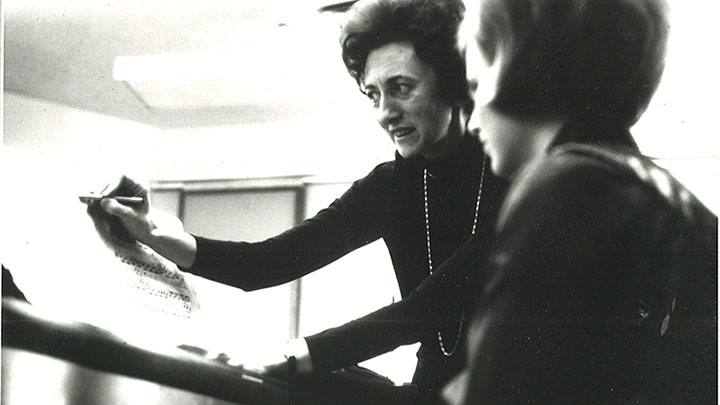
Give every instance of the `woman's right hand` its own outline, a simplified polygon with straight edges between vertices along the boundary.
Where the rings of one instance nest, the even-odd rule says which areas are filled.
[[[123,176],[111,191],[102,195],[108,197],[92,203],[88,207],[88,212],[93,219],[107,230],[131,239],[137,240],[147,244],[151,234],[156,227],[150,216],[150,208],[149,193],[147,189],[127,176]],[[126,205],[111,197],[120,197],[139,197],[143,199],[141,204]]]
[[[140,204],[126,205],[113,198],[104,198],[97,202],[91,203],[88,207],[88,211],[100,233],[119,233],[122,237],[139,241],[153,249],[158,253],[182,267],[189,268],[194,263],[197,251],[197,244],[195,238],[184,230],[183,224],[177,217],[151,208],[148,189],[126,176],[123,176],[116,187],[106,195],[110,197],[124,196],[129,197],[140,197],[144,201]]]

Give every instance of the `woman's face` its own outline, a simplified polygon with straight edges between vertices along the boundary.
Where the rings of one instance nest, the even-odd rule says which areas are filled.
[[[432,160],[440,159],[452,150],[462,135],[459,125],[450,125],[453,121],[453,106],[439,95],[438,78],[433,68],[417,56],[412,45],[407,42],[392,42],[371,51],[368,56],[364,73],[363,87],[364,91],[372,101],[379,124],[387,132],[401,156],[407,158],[421,155]]]

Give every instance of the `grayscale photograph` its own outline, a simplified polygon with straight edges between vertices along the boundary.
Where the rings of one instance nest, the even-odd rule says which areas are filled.
[[[715,123],[720,63],[712,44],[720,37],[720,3],[710,0],[5,0],[1,4],[0,262],[2,266],[2,330],[0,402],[5,405],[46,404],[474,405],[479,404],[718,404],[718,212],[720,208],[720,137]]]

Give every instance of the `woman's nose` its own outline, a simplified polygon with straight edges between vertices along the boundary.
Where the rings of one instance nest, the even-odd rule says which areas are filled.
[[[388,125],[393,123],[402,115],[402,111],[398,104],[395,100],[390,97],[381,96],[378,102],[377,110],[377,119],[382,127],[387,128]]]

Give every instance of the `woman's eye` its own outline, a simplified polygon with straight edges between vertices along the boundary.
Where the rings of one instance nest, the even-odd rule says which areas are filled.
[[[367,97],[371,100],[374,106],[377,106],[379,101],[379,93],[375,91],[370,91],[365,93]]]
[[[411,90],[412,89],[410,85],[406,84],[399,83],[395,85],[393,89],[395,94],[400,96],[404,96],[409,94]]]

